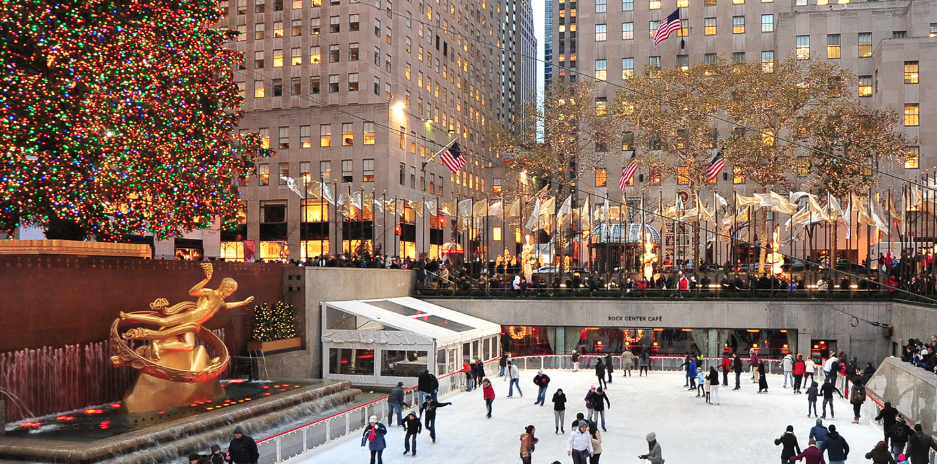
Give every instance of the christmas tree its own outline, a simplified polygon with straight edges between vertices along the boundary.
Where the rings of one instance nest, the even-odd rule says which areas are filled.
[[[295,319],[292,306],[283,302],[278,302],[273,307],[269,306],[265,303],[254,308],[254,320],[252,334],[254,340],[263,342],[287,339],[296,337]]]
[[[160,0],[13,0],[0,3],[0,231],[9,231],[25,222],[48,226],[56,221],[75,224],[81,235],[113,240],[122,234],[152,233],[160,238],[210,226],[216,218],[235,217],[239,198],[233,181],[253,173],[256,158],[269,156],[257,135],[236,133],[242,99],[233,77],[234,64],[242,58],[224,45],[237,33],[216,26],[225,13],[211,0],[164,1]]]

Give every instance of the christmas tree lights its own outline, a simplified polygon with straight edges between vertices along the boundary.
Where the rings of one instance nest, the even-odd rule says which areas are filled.
[[[252,334],[253,339],[258,341],[265,342],[293,338],[297,336],[295,324],[295,318],[292,306],[283,302],[279,302],[271,307],[265,303],[254,308],[254,320]]]
[[[9,231],[25,222],[47,225],[54,218],[77,223],[85,235],[114,240],[123,234],[151,233],[160,238],[210,226],[215,218],[236,217],[239,199],[233,181],[253,173],[256,158],[269,156],[255,134],[239,135],[236,130],[242,101],[231,71],[240,54],[224,46],[237,33],[215,26],[224,16],[214,0],[163,1],[159,0],[13,0],[0,6],[0,231]]]

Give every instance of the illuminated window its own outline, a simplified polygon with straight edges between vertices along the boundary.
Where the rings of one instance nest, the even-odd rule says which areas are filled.
[[[258,166],[258,171],[259,185],[264,186],[269,185],[269,164],[264,163]]]
[[[496,242],[501,241],[502,239],[502,227],[500,226],[493,226],[492,231],[492,239]]]
[[[689,31],[688,20],[686,19],[681,19],[680,22],[680,29],[678,29],[677,34],[678,37],[688,37],[689,35]]]
[[[810,58],[810,37],[806,35],[796,36],[796,57],[801,60],[805,60]]]
[[[363,159],[363,182],[374,182],[374,159]]]
[[[685,166],[677,166],[677,185],[689,185],[689,179],[688,168]]]
[[[606,41],[607,37],[607,24],[595,24],[595,42],[602,42]]]
[[[858,56],[861,58],[868,57],[872,57],[872,33],[858,33]]]
[[[283,57],[283,51],[281,50],[275,50],[277,49],[273,50],[273,67],[276,68],[282,67],[284,62]]]
[[[320,127],[320,147],[331,147],[332,136],[331,129],[331,124],[321,124]]]
[[[289,126],[283,127],[278,127],[278,141],[280,149],[289,149]]]
[[[745,0],[732,0],[732,3],[736,5],[743,5],[745,2]]]
[[[365,122],[363,128],[363,135],[364,145],[375,145],[375,126],[373,122]]]
[[[360,50],[359,43],[350,43],[348,47],[348,61],[359,61],[360,54]]]
[[[660,21],[649,21],[649,37],[654,38],[656,34],[660,24]]]
[[[358,91],[359,87],[359,73],[348,73],[348,91],[353,92]]]
[[[761,24],[762,24],[761,28],[762,32],[774,32],[774,14],[762,14],[761,17]]]
[[[798,177],[806,177],[809,175],[811,164],[808,156],[798,156],[796,163],[796,169]]]
[[[676,4],[677,8],[688,8],[689,6],[689,0],[677,0]]]
[[[732,19],[733,30],[733,34],[743,34],[745,31],[745,16],[734,16]]]
[[[265,25],[261,23],[262,24],[255,24],[255,40],[263,40],[265,36]]]
[[[929,32],[929,38],[933,38],[937,37],[937,23],[930,23]]]
[[[320,161],[320,178],[325,182],[331,182],[331,161]]]
[[[278,170],[279,168],[278,177],[278,185],[287,185],[287,180],[290,176],[289,163],[279,163]]]
[[[919,169],[919,146],[907,146],[905,154],[905,169]]]
[[[904,107],[904,125],[908,127],[913,126],[919,126],[919,104],[915,103],[906,103]]]
[[[710,36],[712,35],[716,35],[717,31],[717,20],[714,16],[710,18],[704,18],[704,35]]]
[[[273,30],[274,38],[282,38],[284,35],[284,29],[283,22],[281,21],[277,21],[273,23]]]
[[[747,183],[742,168],[735,166],[733,169],[733,184],[742,184]]]
[[[237,37],[237,41],[241,42],[246,40],[246,32],[247,30],[246,25],[238,25],[236,29],[237,33],[238,33]]]
[[[597,97],[595,101],[595,115],[600,116],[605,116],[607,113],[607,101],[605,97]]]
[[[774,51],[762,51],[762,68],[763,72],[768,73],[774,73]]]
[[[827,34],[827,59],[840,59],[841,55],[841,38],[840,34]]]
[[[633,22],[622,23],[622,40],[633,40],[634,36],[634,26]]]
[[[360,23],[359,14],[351,14],[353,15],[349,15],[349,30],[353,32],[355,31],[359,31],[360,27]]]
[[[301,65],[302,63],[301,48],[292,48],[291,51],[291,65]]]
[[[626,80],[634,77],[634,58],[622,58],[622,79]]]
[[[265,94],[265,87],[263,81],[258,80],[254,82],[254,97],[257,98],[264,98]]]
[[[595,60],[595,79],[598,81],[607,81],[607,60],[603,59],[601,60]]]
[[[649,0],[649,9],[652,10],[658,10],[662,7],[661,6],[660,0]]]
[[[868,75],[863,76],[859,76],[859,89],[858,91],[859,97],[867,97],[872,96],[873,91],[872,86],[872,76]]]
[[[327,200],[316,199],[312,200],[303,200],[302,204],[304,207],[305,215],[304,222],[328,222],[329,210],[329,206]]]
[[[291,20],[291,32],[292,36],[301,36],[302,34],[302,21],[301,19]]]
[[[313,64],[321,64],[321,50],[320,46],[312,46],[310,49],[310,62]]]
[[[704,0],[704,5],[707,6],[716,6],[717,4],[717,0]]]
[[[607,182],[607,171],[604,167],[600,169],[596,169],[595,174],[595,187],[605,187]]]
[[[661,168],[657,167],[651,167],[648,174],[649,180],[649,185],[661,185],[662,179]]]
[[[259,134],[261,138],[261,146],[266,149],[270,148],[270,143],[269,128],[259,128]]]
[[[342,183],[353,183],[353,160],[342,160]]]
[[[561,34],[566,32],[566,26],[564,25],[559,25],[558,28],[558,32],[561,33]]]
[[[919,84],[919,61],[904,61],[904,84]]]
[[[688,70],[689,66],[689,62],[688,55],[677,55],[676,60],[677,67],[678,67],[684,70],[684,71]]]
[[[343,146],[353,146],[353,123],[342,123],[342,134]]]

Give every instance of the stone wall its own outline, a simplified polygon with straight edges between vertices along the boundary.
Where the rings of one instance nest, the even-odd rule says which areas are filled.
[[[893,338],[899,350],[911,338],[917,338],[927,343],[930,337],[937,334],[937,308],[916,304],[895,301],[892,305],[892,324],[894,328]],[[900,350],[892,353],[900,357]]]

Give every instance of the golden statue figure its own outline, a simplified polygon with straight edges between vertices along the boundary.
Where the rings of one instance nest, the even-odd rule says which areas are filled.
[[[521,255],[523,264],[523,271],[524,277],[527,281],[531,281],[533,274],[533,270],[532,265],[534,257],[533,254],[533,249],[534,245],[531,237],[529,234],[525,236],[525,242],[523,246]]]
[[[648,282],[651,281],[654,274],[654,266],[658,261],[658,256],[653,252],[654,244],[647,235],[644,245],[646,251],[642,255],[643,273]]]
[[[183,302],[170,306],[166,299],[160,298],[149,305],[152,311],[122,312],[112,325],[109,343],[115,355],[110,358],[115,367],[130,366],[140,371],[134,385],[125,394],[122,406],[128,412],[150,411],[224,396],[224,391],[217,379],[226,368],[230,359],[224,343],[208,330],[202,330],[202,325],[220,310],[237,308],[253,302],[253,296],[241,302],[227,303],[223,300],[237,291],[237,282],[230,278],[224,278],[216,290],[204,287],[211,279],[214,267],[209,263],[203,263],[206,278],[190,289],[189,294],[199,299],[195,302]],[[139,327],[127,330],[122,336],[117,333],[120,323],[139,323],[159,326],[159,330]],[[150,342],[132,351],[122,340],[140,340]],[[211,359],[205,346],[212,348],[218,356]],[[196,344],[196,338],[202,339],[204,345]]]
[[[784,256],[778,251],[780,250],[779,233],[780,233],[779,226],[777,226],[773,234],[772,247],[773,251],[766,256],[766,263],[769,264],[769,269],[773,275],[779,275],[783,273]]]

